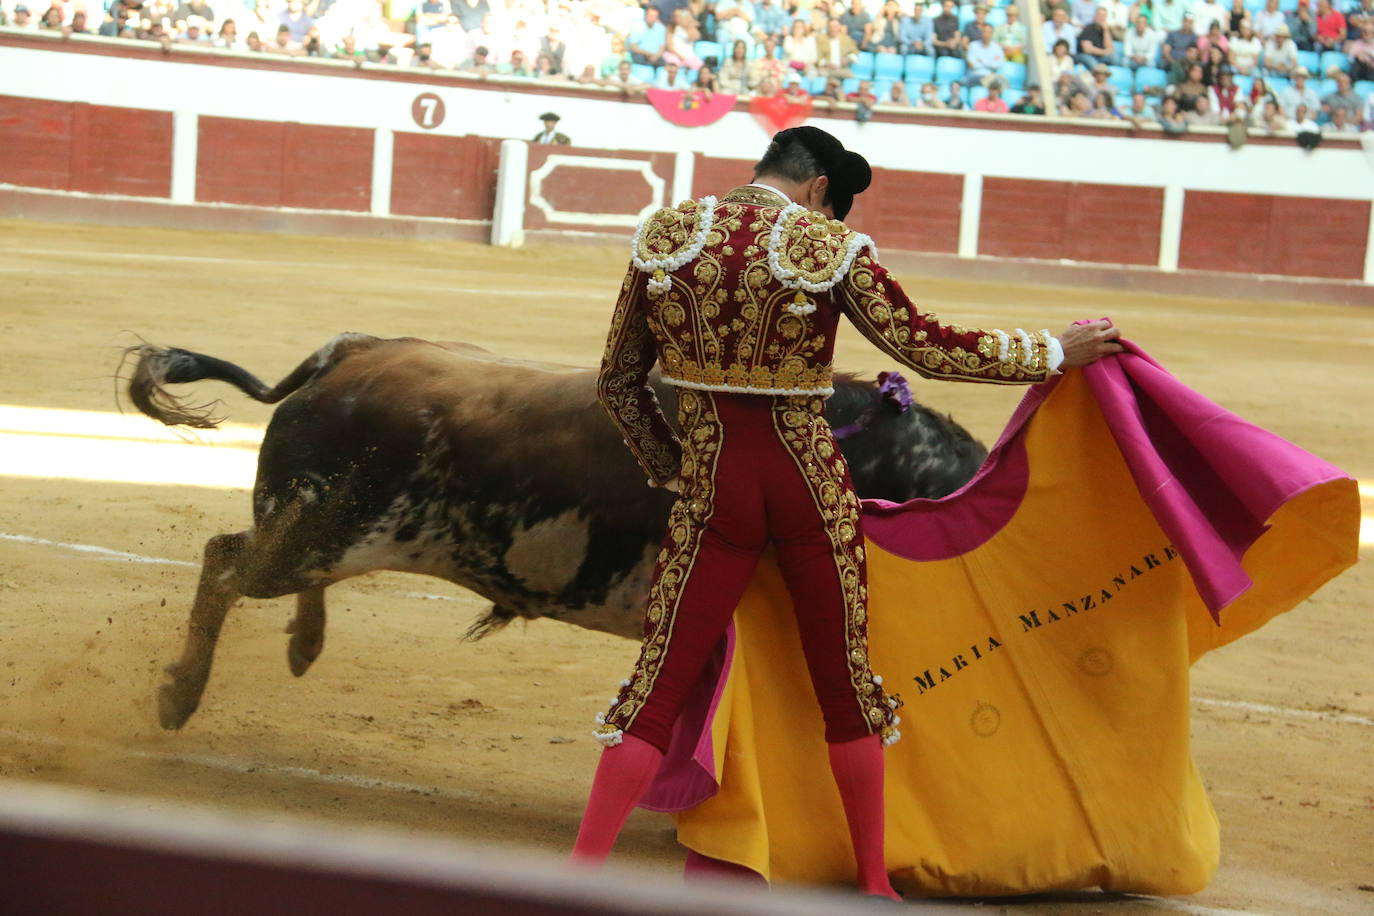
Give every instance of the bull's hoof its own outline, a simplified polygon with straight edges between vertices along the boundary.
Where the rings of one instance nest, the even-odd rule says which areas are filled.
[[[158,710],[161,727],[167,730],[179,730],[189,719],[198,707],[199,695],[194,694],[175,683],[161,685],[158,694]]]
[[[311,640],[302,638],[299,634],[294,634],[288,645],[288,664],[293,675],[299,677],[305,674],[322,652],[323,639]]]

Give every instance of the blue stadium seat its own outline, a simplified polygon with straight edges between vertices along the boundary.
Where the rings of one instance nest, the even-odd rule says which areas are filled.
[[[1374,81],[1363,80],[1354,83],[1353,89],[1361,98],[1368,99],[1369,95],[1374,94]]]
[[[876,79],[873,84],[873,92],[880,102],[888,102],[890,99],[890,91],[896,80],[890,79]]]
[[[860,83],[860,79],[851,77],[843,80],[841,87],[842,94],[846,96],[850,94],[858,91]]]
[[[1266,4],[1266,0],[1244,0],[1244,8],[1252,14],[1257,13],[1265,8]]]
[[[1338,85],[1335,79],[1324,79],[1315,85],[1318,97],[1323,99],[1328,95],[1334,92],[1338,91]]]
[[[1334,66],[1343,72],[1350,73],[1351,63],[1349,59],[1344,53],[1337,51],[1328,51],[1321,54],[1320,59],[1320,73],[1324,78]]]
[[[1131,70],[1125,67],[1111,66],[1108,82],[1120,92],[1124,92],[1128,94],[1133,91],[1134,80],[1134,76]]]
[[[1235,74],[1234,79],[1235,83],[1239,90],[1241,95],[1248,98],[1253,87],[1254,81],[1254,77],[1240,74]]]
[[[715,56],[719,62],[723,62],[728,58],[721,43],[712,41],[697,41],[694,46],[694,52],[697,57],[704,60],[709,56]]]
[[[971,109],[978,101],[984,98],[988,95],[988,91],[986,87],[979,85],[967,89],[967,103]]]
[[[1307,69],[1313,76],[1317,76],[1321,75],[1320,65],[1321,61],[1320,54],[1312,51],[1298,51],[1297,54],[1299,64]]]
[[[975,17],[975,6],[971,3],[958,6],[959,27],[961,31],[968,23],[973,21]]]
[[[826,77],[822,76],[815,76],[805,79],[806,88],[809,93],[813,95],[817,95],[824,91],[827,81]]]
[[[942,85],[963,77],[966,71],[966,65],[963,59],[951,57],[942,57],[937,60],[935,70],[937,81]]]
[[[1005,23],[1007,16],[1004,8],[997,8],[995,9],[990,9],[986,21],[996,29]]]
[[[904,57],[904,69],[905,81],[910,82],[916,80],[923,82],[930,80],[934,74],[935,64],[934,58],[923,55],[910,54]]]
[[[1014,90],[1024,90],[1025,82],[1026,68],[1025,64],[1016,62],[1008,62],[999,69],[999,74],[1006,80],[1008,88]]]
[[[855,76],[861,79],[870,79],[874,76],[875,60],[875,55],[871,52],[859,52],[854,63],[851,68],[851,70]]]
[[[874,79],[885,79],[890,81],[900,79],[903,74],[903,60],[901,54],[877,53],[875,59]]]
[[[1277,95],[1283,91],[1291,87],[1291,80],[1284,77],[1271,76],[1266,78],[1266,85],[1269,91]]]
[[[1279,7],[1282,12],[1287,13],[1295,12],[1299,4],[1299,0],[1280,0]]]
[[[924,83],[918,82],[905,82],[908,98],[914,103],[918,102],[921,96],[921,88]]]
[[[1167,73],[1163,69],[1152,67],[1140,67],[1135,72],[1134,89],[1142,92],[1150,88],[1164,88],[1167,84]]]
[[[655,67],[648,65],[633,64],[631,67],[631,78],[636,81],[642,83],[651,84],[655,81],[656,72]]]

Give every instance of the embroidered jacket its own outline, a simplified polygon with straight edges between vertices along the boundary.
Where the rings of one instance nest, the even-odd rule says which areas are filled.
[[[984,331],[938,322],[933,314],[919,312],[879,262],[871,238],[757,186],[735,188],[720,201],[710,197],[659,210],[639,226],[632,245],[632,263],[623,282],[602,363],[597,393],[652,482],[662,485],[677,475],[681,449],[646,380],[656,360],[666,381],[685,388],[768,395],[830,395],[834,344],[840,315],[844,313],[865,337],[898,362],[929,378],[1007,384],[1042,382],[1063,358],[1057,341],[1046,331]]]

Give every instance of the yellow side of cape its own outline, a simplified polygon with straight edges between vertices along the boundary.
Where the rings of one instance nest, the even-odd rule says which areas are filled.
[[[1244,558],[1255,585],[1213,622],[1191,585],[1187,569],[1141,499],[1086,383],[1071,373],[1040,408],[1025,435],[1031,469],[1028,490],[1016,515],[985,544],[957,558],[914,563],[870,544],[870,648],[873,667],[904,700],[900,742],[887,750],[887,863],[897,888],[916,895],[995,895],[1092,887],[1150,894],[1193,893],[1207,884],[1219,861],[1218,822],[1189,754],[1189,664],[1203,653],[1258,627],[1351,563],[1350,540],[1329,533],[1360,524],[1355,482],[1326,483],[1289,502]],[[775,566],[764,562],[736,615],[737,641],[727,692],[713,726],[720,791],[678,817],[679,840],[703,855],[746,866],[777,882],[850,883],[855,870],[842,808],[828,769],[821,718],[806,672],[789,599]]]

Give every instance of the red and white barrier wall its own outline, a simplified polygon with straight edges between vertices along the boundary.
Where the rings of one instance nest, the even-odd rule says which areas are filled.
[[[708,128],[682,128],[665,121],[646,103],[609,90],[546,86],[369,66],[176,49],[89,39],[64,40],[0,29],[0,200],[2,213],[70,218],[142,206],[142,220],[211,227],[409,232],[517,243],[525,238],[629,236],[638,217],[652,208],[745,182],[770,133],[742,105]],[[850,220],[888,250],[996,265],[1063,270],[1065,264],[1129,274],[1140,289],[1178,274],[1265,275],[1346,287],[1336,298],[1374,303],[1374,160],[1356,140],[1331,139],[1309,154],[1287,139],[1256,138],[1234,151],[1214,132],[1170,140],[1115,124],[1088,125],[942,114],[880,112],[863,125],[843,106],[812,118],[875,164],[874,188],[861,197]],[[532,137],[546,109],[558,110],[576,147],[548,148],[505,139]]]

